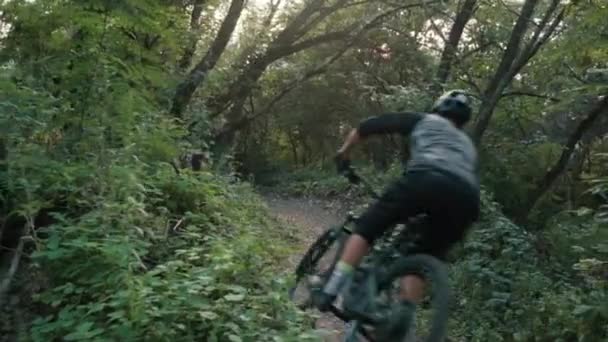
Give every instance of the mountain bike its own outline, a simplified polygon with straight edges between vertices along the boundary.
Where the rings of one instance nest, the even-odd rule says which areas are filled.
[[[398,225],[389,231],[375,243],[371,251],[356,269],[350,283],[331,307],[330,312],[350,326],[345,333],[344,342],[359,342],[364,341],[383,342],[377,337],[383,335],[379,328],[386,313],[396,309],[399,304],[398,296],[399,286],[394,282],[407,274],[414,274],[425,278],[427,299],[422,305],[430,309],[428,335],[423,337],[424,341],[438,342],[443,340],[446,334],[450,296],[446,264],[431,255],[407,253],[415,247],[417,238],[425,227],[425,216],[420,216]],[[295,270],[296,283],[290,290],[290,298],[304,309],[315,308],[312,304],[310,280],[311,276],[324,285],[332,273],[348,237],[352,232],[352,227],[358,218],[351,210],[342,223],[324,231],[310,247],[301,259]],[[344,174],[350,182],[364,187],[373,198],[379,197],[371,184],[357,174],[350,166]],[[304,291],[304,298],[298,298],[300,290]]]

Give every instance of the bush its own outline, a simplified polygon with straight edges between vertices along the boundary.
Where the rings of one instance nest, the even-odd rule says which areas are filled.
[[[126,122],[119,132],[91,123],[86,134],[79,136],[76,130],[62,132],[49,123],[58,109],[45,102],[49,94],[26,88],[13,88],[11,102],[4,103],[0,121],[6,134],[1,142],[5,150],[0,161],[0,190],[2,222],[2,243],[7,245],[25,235],[27,254],[12,285],[10,305],[3,307],[1,335],[27,341],[77,340],[108,341],[152,340],[157,341],[266,341],[276,339],[311,340],[309,318],[291,305],[286,295],[286,278],[281,267],[292,249],[288,233],[278,229],[249,185],[208,172],[193,173],[183,169],[178,176],[169,163],[176,156],[183,133],[163,112],[130,113],[139,120]]]
[[[344,177],[340,175],[333,169],[328,170],[321,168],[308,168],[298,170],[288,173],[275,174],[273,178],[275,179],[271,188],[272,191],[286,195],[307,197],[308,196],[313,196],[325,198],[338,198],[344,200],[349,199],[362,203],[371,199],[368,192],[360,186],[353,185]],[[394,163],[386,172],[380,172],[368,166],[357,167],[357,173],[372,185],[377,191],[381,191],[391,180],[395,179],[400,175],[401,167],[398,163]]]
[[[36,302],[42,304],[46,312],[33,321],[29,338],[35,342],[62,338],[66,340],[203,340],[214,341],[267,340],[277,337],[305,339],[303,332],[308,321],[287,301],[285,278],[277,276],[279,266],[289,251],[287,240],[267,217],[265,209],[249,187],[208,173],[177,175],[170,169],[159,165],[123,165],[114,162],[107,170],[105,177],[86,164],[74,166],[79,174],[89,174],[82,184],[89,184],[91,190],[82,189],[78,200],[81,213],[52,211],[55,223],[36,232],[47,236],[38,240],[30,267],[43,273],[47,287],[35,296]],[[54,184],[58,188],[71,186],[67,181]]]
[[[582,281],[591,271],[582,269],[577,258],[562,259],[558,256],[565,251],[550,245],[542,254],[538,247],[540,241],[539,237],[514,224],[502,215],[497,205],[488,194],[484,193],[482,219],[472,230],[460,253],[458,260],[451,269],[452,280],[457,298],[454,304],[453,323],[456,337],[471,341],[485,341],[489,340],[504,341],[601,341],[608,337],[608,311],[606,306],[608,282],[597,279],[588,283]],[[568,231],[562,228],[561,235]]]

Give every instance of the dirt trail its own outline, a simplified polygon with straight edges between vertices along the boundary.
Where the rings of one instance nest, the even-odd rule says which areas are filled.
[[[308,247],[326,228],[333,224],[338,223],[343,218],[345,210],[336,202],[324,201],[316,199],[290,198],[284,198],[273,195],[265,195],[267,203],[272,213],[285,224],[291,225],[301,229],[305,238],[301,246],[297,252],[293,254],[293,258],[289,261],[294,267]],[[345,327],[343,322],[329,314],[324,314],[316,321],[316,327],[321,330],[325,341],[332,342],[336,342],[341,341],[341,337]]]

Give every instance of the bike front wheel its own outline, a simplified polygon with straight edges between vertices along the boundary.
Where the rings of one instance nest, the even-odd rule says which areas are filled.
[[[308,307],[311,303],[311,295],[308,284],[308,276],[319,276],[324,283],[331,274],[336,263],[342,251],[345,242],[350,232],[342,227],[334,227],[325,231],[308,249],[299,262],[295,271],[295,285],[290,290],[289,296],[291,300],[301,307]]]

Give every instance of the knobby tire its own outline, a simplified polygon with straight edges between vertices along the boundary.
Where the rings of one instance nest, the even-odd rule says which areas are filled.
[[[415,274],[423,277],[431,286],[431,307],[433,314],[431,320],[431,327],[429,335],[423,340],[427,342],[440,342],[444,341],[447,333],[447,327],[449,312],[450,291],[448,274],[446,265],[438,259],[430,255],[422,254],[413,254],[400,259],[390,266],[385,275],[380,280],[380,288],[388,288],[394,280],[402,277],[406,275]]]

